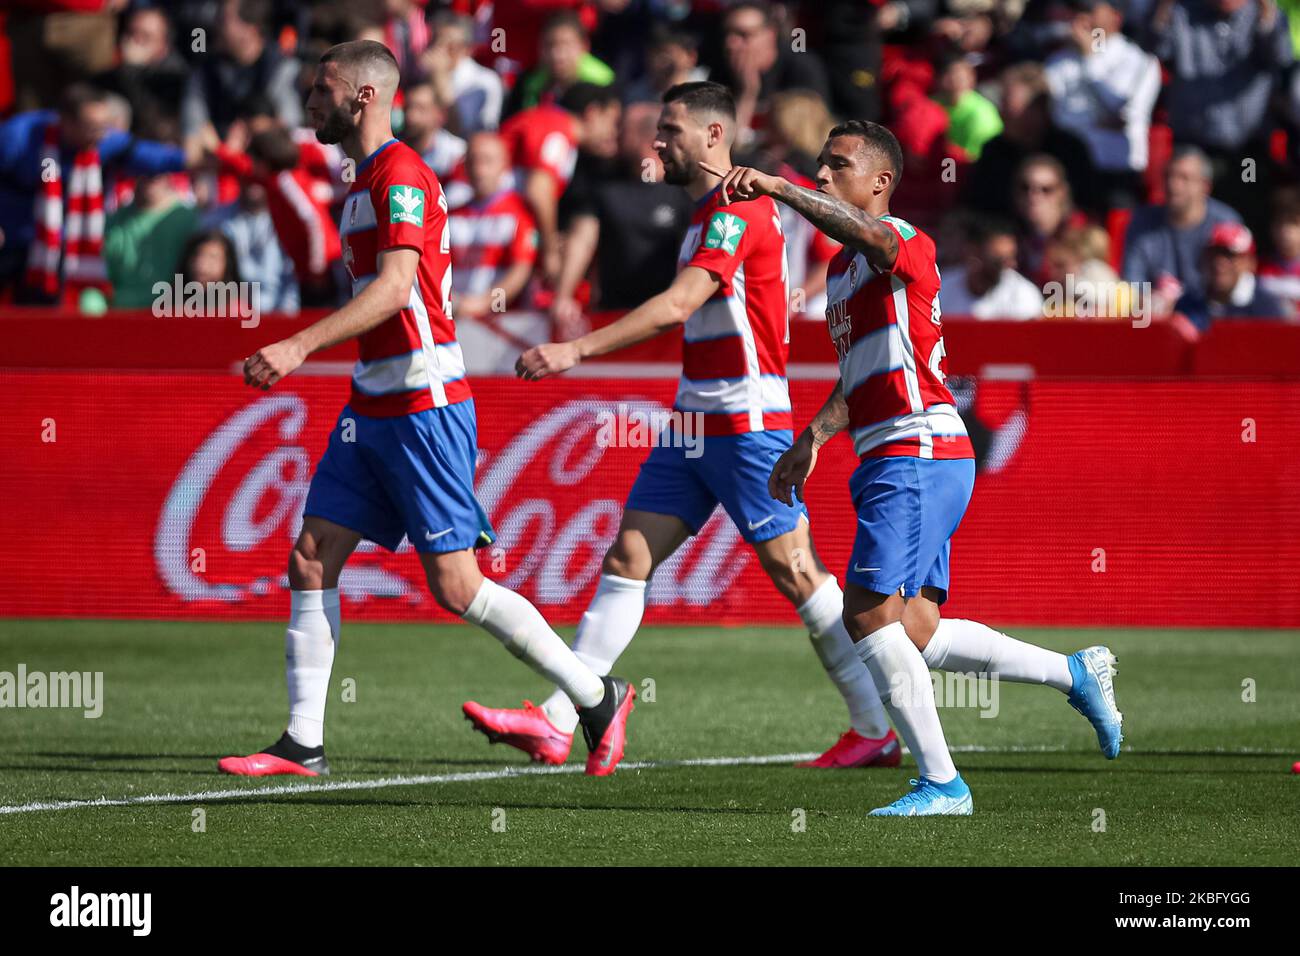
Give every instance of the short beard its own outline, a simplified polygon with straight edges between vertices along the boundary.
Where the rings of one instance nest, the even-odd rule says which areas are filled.
[[[667,184],[679,186],[687,186],[694,180],[695,176],[693,172],[675,167],[671,169],[665,165],[664,172],[664,180]]]
[[[353,130],[352,124],[348,122],[348,113],[341,107],[328,114],[320,129],[315,133],[319,142],[326,145],[333,145],[341,143],[346,136]]]

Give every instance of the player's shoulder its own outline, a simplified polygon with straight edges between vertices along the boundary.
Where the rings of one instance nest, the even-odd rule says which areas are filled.
[[[887,214],[879,217],[879,221],[883,222],[891,226],[899,235],[903,241],[910,241],[919,238],[922,244],[933,245],[933,241],[929,235],[906,220],[891,214]]]
[[[373,178],[390,180],[395,177],[416,180],[436,179],[435,175],[419,153],[407,144],[400,141],[394,140],[381,151],[374,159],[372,170]]]
[[[906,220],[896,216],[886,214],[878,219],[893,228],[912,256],[919,255],[934,258],[936,253],[936,244],[930,235]]]

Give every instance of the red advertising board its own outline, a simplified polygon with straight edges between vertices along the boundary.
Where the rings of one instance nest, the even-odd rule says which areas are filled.
[[[974,499],[953,544],[951,613],[1004,624],[1300,626],[1300,489],[1294,469],[1300,424],[1300,381],[968,381],[957,390],[982,459]],[[249,391],[230,373],[0,371],[8,406],[1,422],[0,615],[279,619],[287,613],[286,560],[311,474],[346,395],[345,378],[295,377],[268,393]],[[673,379],[579,379],[530,384],[503,377],[475,380],[481,454],[476,487],[500,538],[479,556],[486,573],[529,596],[555,624],[576,622],[593,590],[600,562],[646,447],[602,447],[597,412],[624,403],[641,410],[671,404]],[[796,622],[721,512],[659,573],[650,589],[649,621],[736,624]],[[341,582],[347,617],[370,620],[446,620],[428,597],[414,555],[362,546]],[[846,440],[838,438],[823,454],[809,493],[816,545],[832,571],[842,574],[855,525],[846,482],[856,463]],[[821,405],[830,383],[796,380],[791,393],[799,426]]]

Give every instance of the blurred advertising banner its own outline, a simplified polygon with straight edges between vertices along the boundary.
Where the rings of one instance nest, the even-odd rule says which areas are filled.
[[[1300,485],[1294,475],[1300,429],[1300,382],[1052,381],[1009,378],[951,380],[981,459],[974,499],[953,544],[951,600],[944,611],[1004,624],[1300,626]],[[1,419],[0,524],[8,545],[0,551],[0,615],[280,620],[288,611],[286,563],[310,477],[346,398],[346,379],[328,375],[294,377],[268,393],[251,392],[230,374],[43,371],[0,371],[9,406]],[[531,384],[503,377],[474,381],[479,427],[477,493],[500,537],[478,555],[485,574],[529,596],[555,624],[577,622],[589,598],[652,430],[636,425],[670,408],[676,382],[670,379],[570,379]],[[700,624],[796,623],[721,510],[658,572],[649,591],[649,621]],[[426,593],[418,561],[407,543],[395,554],[364,543],[340,581],[348,617],[366,620],[448,620]],[[856,525],[846,483],[856,463],[845,438],[824,448],[808,494],[817,552],[841,578]],[[802,379],[791,384],[797,428],[821,406],[831,383]],[[620,407],[632,427],[608,429],[608,414]]]

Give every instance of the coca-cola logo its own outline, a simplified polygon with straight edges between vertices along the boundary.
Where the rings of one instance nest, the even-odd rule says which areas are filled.
[[[165,497],[155,536],[155,564],[167,589],[182,600],[240,602],[288,588],[284,553],[297,534],[315,459],[303,445],[309,416],[308,402],[291,391],[254,400],[212,430],[189,457]],[[567,401],[541,412],[493,453],[481,450],[475,492],[498,533],[497,543],[479,554],[486,571],[543,606],[564,605],[579,598],[596,580],[604,553],[616,535],[626,490],[645,449],[612,448],[596,439],[601,425],[598,413],[611,399],[594,397]],[[750,553],[730,519],[719,508],[703,529],[658,569],[648,592],[649,603],[706,605],[721,597],[744,569]],[[375,545],[364,543],[339,580],[342,593],[353,601],[386,596],[420,603],[427,600],[418,567],[406,557],[398,563]],[[620,400],[649,416],[667,411],[660,403],[637,398]],[[405,540],[398,553],[413,550]]]

